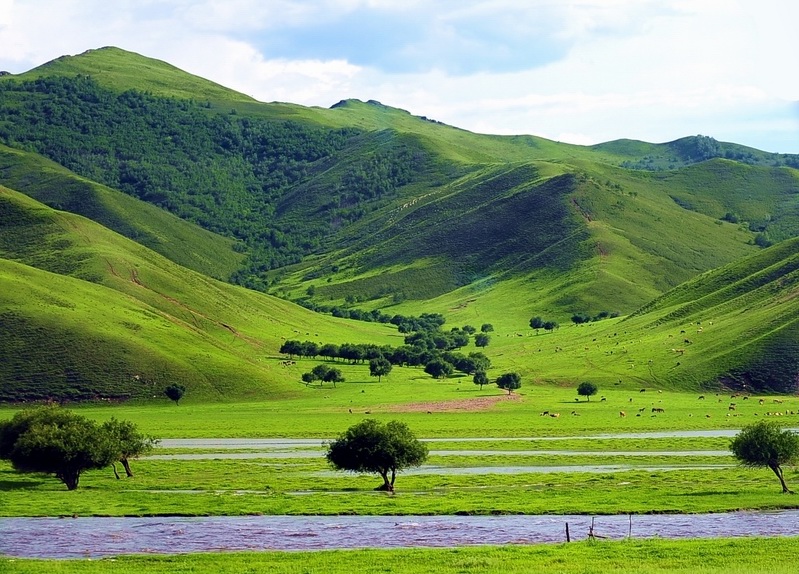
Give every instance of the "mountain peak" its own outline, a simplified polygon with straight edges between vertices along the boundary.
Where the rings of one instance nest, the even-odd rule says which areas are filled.
[[[187,72],[166,62],[112,46],[108,46],[97,49],[89,49],[77,55],[63,55],[20,75],[24,79],[32,79],[42,77],[86,75],[91,77],[104,87],[119,92],[133,89],[150,92],[157,95],[185,99],[205,99],[215,101],[256,101],[250,97],[213,82]]]

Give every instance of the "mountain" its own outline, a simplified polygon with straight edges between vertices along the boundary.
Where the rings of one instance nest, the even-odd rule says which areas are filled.
[[[799,234],[796,157],[769,154],[697,135],[661,145],[625,140],[589,147],[562,144],[530,136],[502,137],[475,134],[372,101],[343,100],[328,110],[285,104],[264,104],[160,62],[112,47],[56,60],[23,74],[0,78],[0,141],[13,148],[37,152],[80,176],[152,204],[234,242],[243,259],[220,257],[236,270],[218,269],[211,274],[254,289],[281,294],[320,309],[355,301],[367,309],[397,305],[401,312],[432,301],[433,310],[446,310],[476,298],[493,308],[506,296],[501,285],[513,282],[522,314],[542,310],[564,317],[576,312],[630,312],[646,301],[696,274],[758,250],[758,246]],[[0,182],[23,191],[28,188],[11,179]]]
[[[403,337],[391,326],[329,317],[379,310],[385,315],[443,313],[449,325],[492,323],[504,339],[496,341],[496,365],[545,381],[570,382],[589,376],[604,383],[702,389],[722,382],[732,387],[790,391],[796,384],[794,268],[799,242],[799,159],[696,136],[661,144],[623,140],[585,147],[528,136],[495,136],[476,134],[373,101],[344,100],[327,109],[258,101],[155,60],[112,47],[60,58],[23,74],[0,76],[0,341],[0,400],[150,397],[169,381],[187,385],[195,397],[217,400],[296,395],[298,374],[281,366],[278,349],[286,338],[400,345]],[[534,314],[565,324],[555,335],[562,353],[547,353],[550,339],[520,337]],[[572,316],[606,318],[587,325],[567,325]]]

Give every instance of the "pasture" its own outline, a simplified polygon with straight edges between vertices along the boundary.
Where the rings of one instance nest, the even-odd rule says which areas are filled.
[[[56,479],[14,473],[5,462],[0,468],[0,484],[5,502],[1,511],[6,516],[110,515],[341,514],[568,513],[587,514],[720,511],[747,508],[793,508],[799,503],[782,495],[770,471],[739,468],[731,456],[702,452],[727,450],[729,437],[634,435],[638,433],[735,429],[766,417],[778,418],[788,426],[799,426],[799,397],[752,397],[672,392],[653,389],[601,389],[591,402],[577,396],[575,389],[532,385],[510,395],[490,385],[481,390],[465,377],[434,381],[416,369],[396,369],[380,383],[347,377],[354,382],[301,388],[301,398],[278,401],[242,403],[174,403],[78,406],[78,412],[100,421],[113,417],[135,421],[144,432],[163,438],[236,438],[279,437],[331,439],[365,417],[403,420],[432,450],[425,471],[400,473],[396,497],[373,492],[377,478],[332,471],[323,460],[321,446],[285,450],[277,456],[262,449],[225,450],[206,445],[186,450],[172,447],[156,451],[159,455],[191,453],[205,457],[189,460],[146,459],[134,461],[135,478],[117,481],[109,470],[86,472],[77,492],[66,492]],[[795,468],[785,470],[788,484],[799,481]],[[234,459],[223,457],[233,452],[251,452],[250,458]],[[3,408],[0,417],[11,417],[15,409]],[[298,371],[315,362],[298,360]],[[353,372],[366,369],[359,365],[342,367]],[[415,376],[398,376],[397,371],[415,372]]]
[[[278,574],[294,574],[316,572],[331,574],[358,572],[369,573],[386,572],[454,574],[464,572],[505,573],[528,573],[601,574],[611,571],[623,574],[653,574],[666,572],[673,574],[787,574],[795,572],[795,557],[799,549],[799,538],[745,539],[718,540],[629,540],[614,542],[586,542],[552,545],[485,547],[445,549],[362,550],[352,551],[228,553],[191,554],[174,556],[123,556],[111,559],[55,561],[0,558],[0,569],[9,574],[37,574],[45,569],[54,574],[89,574],[112,571],[119,574],[138,573],[152,574],[268,572]]]

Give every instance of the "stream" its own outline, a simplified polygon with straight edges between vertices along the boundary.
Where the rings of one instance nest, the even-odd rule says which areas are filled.
[[[73,558],[90,558],[128,554],[170,554],[219,551],[310,550],[368,548],[449,547],[473,545],[523,544],[564,542],[567,522],[573,540],[586,540],[593,517],[581,515],[510,515],[506,516],[270,516],[172,517],[0,518],[0,554],[17,557],[64,559]],[[620,539],[627,537],[695,538],[751,536],[799,536],[799,510],[674,515],[610,515],[594,517],[594,534],[605,538]]]

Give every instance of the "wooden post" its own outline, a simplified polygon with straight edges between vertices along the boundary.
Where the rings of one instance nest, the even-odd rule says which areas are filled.
[[[631,538],[632,522],[632,516],[633,515],[629,514],[629,523],[628,538]]]
[[[566,539],[567,543],[570,542],[570,535],[568,521],[566,524]]]

